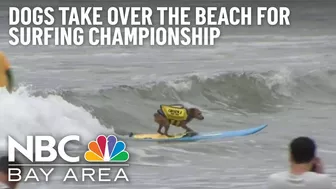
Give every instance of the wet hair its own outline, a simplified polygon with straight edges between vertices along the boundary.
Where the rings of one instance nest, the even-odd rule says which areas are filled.
[[[6,174],[8,174],[8,168],[17,168],[21,170],[21,172],[23,168],[20,164],[22,163],[20,161],[16,160],[14,162],[10,162],[9,164],[8,160],[8,156],[2,156],[0,159],[0,172]],[[11,164],[11,166],[8,165]]]
[[[194,116],[196,112],[196,108],[190,108],[189,111],[190,109],[190,113],[193,117]]]
[[[311,162],[315,157],[316,146],[314,141],[311,139],[307,137],[298,137],[291,141],[290,146],[290,151],[292,158],[293,161],[298,164],[307,163]]]

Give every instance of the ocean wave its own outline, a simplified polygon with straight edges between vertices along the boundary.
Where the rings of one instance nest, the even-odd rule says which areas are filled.
[[[221,108],[229,110],[236,109],[241,109],[252,112],[268,111],[279,104],[280,104],[292,99],[293,95],[292,90],[295,85],[292,79],[291,71],[286,70],[278,72],[254,73],[243,72],[239,73],[235,72],[220,74],[210,77],[205,77],[194,75],[188,76],[183,78],[179,78],[133,86],[123,85],[110,89],[100,90],[100,95],[104,96],[115,95],[116,91],[119,93],[132,93],[134,98],[139,98],[136,100],[150,100],[164,103],[167,102],[178,102],[191,103],[195,105],[202,106],[211,104]]]
[[[0,125],[2,131],[0,137],[0,150],[6,149],[6,143],[8,135],[13,137],[20,142],[25,143],[25,137],[28,135],[37,135],[50,134],[57,138],[61,138],[67,135],[72,134],[80,135],[83,144],[99,134],[107,131],[112,132],[114,130],[108,130],[104,127],[102,127],[98,120],[91,115],[88,111],[81,107],[72,104],[66,101],[60,95],[49,95],[45,97],[31,95],[26,87],[19,87],[15,93],[10,94],[4,89],[0,89]]]
[[[61,137],[72,132],[78,132],[88,140],[95,136],[95,133],[114,133],[114,128],[132,131],[153,132],[153,124],[152,115],[160,104],[171,103],[182,103],[188,106],[195,106],[201,108],[207,118],[211,118],[209,123],[203,124],[222,126],[223,118],[229,124],[242,124],[240,118],[231,120],[223,115],[241,115],[246,116],[250,114],[271,113],[282,112],[287,105],[291,106],[296,102],[318,103],[320,98],[325,103],[335,98],[336,90],[336,70],[331,69],[310,71],[305,73],[300,73],[286,69],[278,71],[272,71],[259,73],[255,72],[233,72],[221,73],[208,77],[195,74],[184,77],[137,85],[121,85],[108,89],[102,89],[98,91],[80,91],[72,90],[36,91],[22,87],[16,92],[11,95],[1,90],[0,106],[5,107],[0,115],[3,132],[3,136],[10,135],[20,138],[24,135],[42,133]],[[10,105],[15,102],[15,106]]]
[[[106,94],[111,91],[116,90],[127,92],[135,92],[141,99],[162,100],[173,100],[182,101],[199,97],[200,96],[211,102],[223,102],[231,104],[238,104],[240,101],[246,105],[259,102],[260,105],[287,100],[293,100],[302,95],[310,96],[318,98],[320,94],[315,96],[316,92],[333,95],[335,95],[336,89],[336,85],[334,81],[336,80],[336,70],[313,70],[306,73],[301,73],[285,69],[278,71],[271,71],[259,73],[257,72],[234,72],[215,74],[210,77],[200,76],[196,74],[180,78],[169,78],[156,82],[151,82],[141,85],[120,85],[116,88],[100,90],[100,94]]]

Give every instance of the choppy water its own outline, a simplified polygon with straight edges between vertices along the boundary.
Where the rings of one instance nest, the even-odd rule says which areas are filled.
[[[5,91],[0,91],[0,103],[1,149],[6,150],[6,135],[22,138],[29,134],[47,133],[59,137],[78,132],[83,138],[83,147],[99,133],[110,134],[116,129],[139,132],[156,132],[156,126],[152,121],[152,115],[161,103],[182,103],[202,109],[206,118],[203,122],[194,121],[190,125],[197,131],[233,130],[246,128],[266,123],[270,126],[257,135],[220,141],[171,144],[143,143],[127,143],[132,157],[128,171],[131,183],[93,184],[64,184],[57,179],[47,185],[30,183],[22,184],[21,188],[81,188],[85,187],[118,188],[259,188],[263,186],[268,175],[287,168],[287,143],[293,138],[300,135],[307,135],[315,138],[319,145],[319,154],[325,162],[327,171],[335,181],[335,131],[334,127],[336,107],[336,68],[335,64],[336,36],[334,5],[333,1],[323,2],[304,1],[286,2],[281,3],[290,7],[292,12],[290,27],[226,27],[220,41],[212,48],[202,48],[140,47],[136,48],[108,47],[12,47],[8,46],[6,7],[9,2],[2,6],[0,49],[7,53],[12,63],[17,81],[21,86],[15,94],[9,95]],[[232,2],[194,2],[189,4],[218,5],[235,4]],[[114,4],[135,5],[149,5],[150,1],[146,3],[127,1]],[[178,6],[179,2],[161,3]],[[249,5],[253,3],[246,1],[239,3]],[[161,4],[157,1],[152,7]]]

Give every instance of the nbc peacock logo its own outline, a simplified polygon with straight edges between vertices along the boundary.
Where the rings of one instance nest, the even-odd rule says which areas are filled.
[[[95,141],[91,141],[88,145],[88,150],[85,154],[84,157],[86,161],[91,162],[116,162],[123,163],[128,161],[129,159],[129,154],[126,150],[125,152],[126,146],[125,142],[118,140],[116,136],[112,135],[110,135],[107,137],[103,135],[99,135],[96,139]]]

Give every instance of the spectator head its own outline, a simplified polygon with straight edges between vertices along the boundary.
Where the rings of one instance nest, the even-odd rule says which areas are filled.
[[[19,181],[7,181],[9,180],[8,169],[11,168],[17,168],[21,170],[22,173],[23,169],[21,165],[20,166],[21,162],[17,160],[16,160],[13,162],[8,163],[8,156],[2,156],[0,159],[0,182],[1,182],[7,185],[12,189],[16,187]],[[14,179],[18,179],[18,176],[13,176],[10,178]],[[10,164],[12,165],[9,165]]]
[[[315,156],[316,147],[315,142],[311,139],[307,137],[299,137],[291,141],[289,148],[290,148],[290,152],[291,162],[295,164],[306,164],[310,163],[314,160]]]

